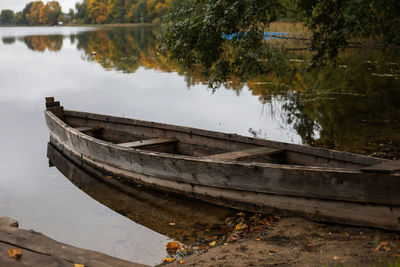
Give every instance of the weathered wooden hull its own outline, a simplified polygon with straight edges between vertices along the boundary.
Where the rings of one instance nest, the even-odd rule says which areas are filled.
[[[158,189],[230,207],[260,212],[278,211],[285,214],[297,214],[311,219],[396,230],[400,230],[400,174],[364,173],[359,168],[384,162],[383,160],[335,151],[256,139],[195,129],[72,111],[63,111],[65,123],[50,111],[45,111],[46,121],[50,131],[51,143],[70,157],[96,168],[113,176]],[[192,155],[183,155],[139,149],[126,148],[85,134],[69,126],[94,126],[104,128],[106,137],[108,129],[122,139],[131,134],[145,137],[174,138],[179,140],[179,151],[191,150]],[[220,153],[234,150],[251,148],[256,146],[268,146],[285,150],[285,161],[296,161],[296,165],[287,165],[265,162],[223,160],[207,157],[211,148]],[[316,166],[299,166],[313,162]]]

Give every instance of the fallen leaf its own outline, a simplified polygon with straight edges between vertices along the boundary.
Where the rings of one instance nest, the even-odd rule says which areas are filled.
[[[256,238],[257,242],[258,241],[262,240],[260,238]]]
[[[382,248],[388,251],[387,248],[388,250],[388,242],[384,241],[383,241],[374,249],[377,251],[378,251]],[[390,251],[390,248],[389,249]]]
[[[18,259],[22,256],[22,251],[21,253],[20,249],[16,248],[10,248],[8,251],[8,253],[9,257],[13,258]]]
[[[247,225],[243,223],[240,223],[236,225],[235,230],[239,230],[246,229],[248,226]]]
[[[74,264],[74,267],[86,267],[82,264]]]
[[[107,178],[112,179],[114,177],[110,176],[107,176]]]
[[[209,246],[215,246],[216,242],[217,241],[213,241],[209,243]]]
[[[177,224],[173,222],[170,222],[169,225],[171,226],[175,226]]]
[[[179,247],[179,243],[175,241],[171,242],[169,242],[166,246],[166,251],[167,249],[168,253],[173,254],[175,254]]]
[[[268,252],[272,253],[276,253],[280,251],[276,248],[273,249]]]
[[[339,260],[339,257],[337,256],[333,256],[333,260],[335,260],[335,261]]]
[[[183,264],[184,262],[184,260],[180,260],[179,263],[179,264]]]
[[[314,245],[311,244],[307,244],[307,247],[310,248]]]
[[[227,246],[228,244],[229,243],[224,243],[224,246]],[[400,255],[399,254],[399,256],[400,256]]]
[[[165,257],[167,258],[163,258],[163,262],[172,262],[176,260],[173,258]]]

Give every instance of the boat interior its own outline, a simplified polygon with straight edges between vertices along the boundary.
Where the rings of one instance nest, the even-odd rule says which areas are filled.
[[[189,156],[200,157],[212,160],[227,161],[236,161],[268,163],[291,165],[349,169],[363,169],[385,164],[385,160],[353,154],[311,147],[257,139],[235,135],[208,131],[184,127],[137,120],[103,115],[67,110],[59,107],[59,102],[49,102],[58,104],[46,107],[71,127],[80,132],[101,140],[109,142],[125,148],[140,149]]]

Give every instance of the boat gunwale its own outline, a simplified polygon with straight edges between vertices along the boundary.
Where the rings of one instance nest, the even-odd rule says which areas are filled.
[[[307,145],[294,144],[278,141],[254,138],[240,135],[233,133],[226,133],[190,127],[147,121],[121,117],[87,112],[70,110],[64,110],[64,116],[88,119],[127,125],[135,125],[143,127],[162,129],[179,132],[192,135],[197,135],[211,138],[234,141],[242,143],[262,146],[266,146],[279,149],[283,149],[291,152],[309,155],[323,158],[332,159],[344,162],[348,162],[367,166],[387,162],[391,160],[371,157],[349,152],[339,151],[331,149],[307,146]]]
[[[236,160],[214,159],[210,159],[206,157],[201,157],[175,154],[153,151],[137,148],[130,148],[122,147],[112,143],[90,136],[75,129],[60,119],[50,111],[45,111],[46,115],[50,116],[56,123],[74,134],[103,146],[110,147],[123,151],[134,152],[151,156],[174,159],[195,161],[200,162],[215,163],[229,165],[239,165],[245,167],[250,167],[271,168],[293,170],[313,171],[318,172],[327,172],[356,174],[363,173],[360,169],[311,166],[294,165],[259,162],[248,162]],[[205,136],[215,138],[204,134],[214,134],[231,135],[237,137],[255,141],[264,141],[263,140],[242,136],[235,134],[228,134],[187,127],[151,122],[151,124],[155,124],[154,127],[149,125],[140,125],[140,126],[165,129],[163,126],[174,128],[169,130],[176,130],[175,127],[182,129],[182,132],[187,133],[187,132],[183,130],[191,129],[201,132],[199,133],[190,133],[193,134],[201,134]],[[150,122],[126,118],[84,112],[65,110],[66,116],[71,116],[69,112],[91,115],[127,120],[129,125],[138,125],[133,123],[137,122],[146,124]],[[364,157],[368,159],[371,158],[364,156],[350,153],[324,149],[322,149],[331,152],[342,153]],[[274,141],[265,140],[265,141],[287,145],[294,146],[304,146]],[[218,137],[221,139],[228,139],[225,137]],[[392,174],[390,175],[400,176],[400,174]],[[241,140],[232,140],[235,141],[244,142]],[[292,151],[296,153],[304,153],[302,152]],[[108,122],[113,122],[109,120],[105,120]],[[318,150],[321,148],[313,148]],[[261,146],[264,144],[257,144]],[[314,154],[309,155],[318,156]]]

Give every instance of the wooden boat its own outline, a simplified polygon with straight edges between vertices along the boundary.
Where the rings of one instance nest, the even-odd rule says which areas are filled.
[[[375,158],[349,153],[319,148],[252,138],[191,128],[76,111],[64,110],[54,98],[46,98],[46,122],[50,132],[50,142],[67,156],[101,171],[117,180],[129,181],[176,194],[234,208],[258,212],[279,212],[283,214],[293,214],[316,220],[396,230],[400,230],[400,162]]]

